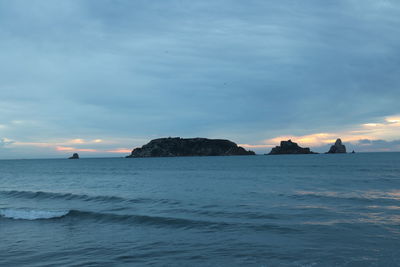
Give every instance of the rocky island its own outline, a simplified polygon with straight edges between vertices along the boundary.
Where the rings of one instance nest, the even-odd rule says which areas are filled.
[[[135,148],[127,158],[148,157],[166,157],[189,156],[222,156],[245,155],[255,155],[254,151],[248,151],[229,140],[200,138],[183,138],[177,137],[173,138],[169,137],[170,138],[162,138],[151,140],[148,144],[144,145],[140,148]]]
[[[310,148],[304,148],[300,147],[297,143],[293,142],[290,140],[287,141],[282,141],[280,142],[280,146],[275,146],[277,147],[273,148],[272,149],[268,155],[291,154],[318,154],[316,153],[311,151]]]
[[[327,153],[329,154],[338,153],[346,153],[346,149],[345,145],[343,145],[341,140],[342,139],[338,138],[335,143],[336,144],[332,145]]]
[[[78,153],[73,153],[73,155],[67,159],[79,159],[79,157]]]

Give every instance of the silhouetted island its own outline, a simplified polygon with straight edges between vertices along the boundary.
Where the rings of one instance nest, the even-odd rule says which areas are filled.
[[[287,141],[282,141],[280,142],[280,146],[275,146],[277,147],[273,148],[272,149],[268,155],[291,154],[319,154],[311,151],[310,152],[310,148],[304,148],[300,147],[297,143],[293,142],[290,140]]]
[[[146,157],[165,157],[188,156],[222,156],[245,155],[255,155],[254,151],[248,151],[234,143],[228,140],[218,139],[196,138],[183,138],[177,137],[173,138],[169,137],[170,138],[163,138],[155,139],[140,148],[135,148],[127,158]]]
[[[79,157],[78,153],[73,153],[73,155],[67,159],[79,159]]]
[[[332,145],[327,153],[329,154],[338,153],[346,153],[346,149],[345,145],[343,145],[341,140],[342,139],[338,138],[335,143],[336,144]]]

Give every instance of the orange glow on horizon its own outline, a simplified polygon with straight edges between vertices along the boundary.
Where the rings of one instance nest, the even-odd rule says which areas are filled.
[[[374,127],[381,126],[384,124],[378,123],[365,123],[367,124],[363,124],[363,126],[368,127]]]
[[[271,148],[279,145],[281,141],[290,139],[301,146],[314,148],[331,145],[335,142],[337,138],[341,138],[344,143],[352,143],[355,145],[366,148],[371,147],[371,151],[378,151],[377,147],[368,144],[368,142],[359,142],[364,139],[372,140],[382,140],[389,141],[398,140],[400,135],[400,114],[378,118],[376,121],[367,122],[362,124],[354,125],[347,128],[338,128],[338,131],[313,133],[302,135],[282,135],[248,144],[239,144],[242,148],[260,150]],[[126,138],[120,139],[116,138],[104,139],[93,137],[87,137],[87,139],[77,138],[73,139],[69,138],[58,138],[34,141],[29,139],[25,142],[20,140],[16,140],[3,138],[6,143],[7,148],[12,148],[21,149],[21,147],[30,147],[43,150],[43,151],[50,150],[62,152],[86,152],[109,153],[130,153],[132,149],[125,148],[132,144],[133,147],[140,142],[144,142],[148,139],[130,139]],[[400,146],[396,146],[392,145],[391,150],[393,151],[400,150]],[[266,132],[265,136],[272,136]],[[82,146],[92,148],[81,148]]]
[[[320,133],[312,134],[301,136],[280,136],[270,139],[264,140],[263,142],[272,146],[279,145],[281,141],[287,140],[291,140],[297,143],[301,146],[316,147],[335,143],[336,139],[340,137],[343,142],[358,142],[359,140],[366,139],[372,140],[377,139],[372,136],[364,134],[352,134],[348,132],[343,132],[341,133]]]
[[[382,139],[387,140],[392,140],[398,137],[400,132],[400,115],[394,115],[396,116],[386,117],[380,122],[365,123],[348,130],[331,133],[316,133],[307,135],[299,136],[288,135],[275,137],[275,138],[268,139],[263,141],[264,144],[273,145],[279,145],[280,141],[292,139],[291,140],[298,143],[301,147],[303,145],[305,146],[316,147],[334,143],[337,138],[341,138],[343,142],[350,142],[357,143],[361,140],[365,139],[374,140]]]
[[[96,143],[100,143],[105,142],[101,139],[95,139],[88,141],[84,140],[86,139],[76,138],[78,139],[73,139],[66,142],[64,143],[71,144],[85,144]]]
[[[303,145],[312,146],[319,146],[327,144],[334,143],[335,142],[337,138],[339,138],[337,134],[329,133],[315,133],[317,134],[313,134],[301,136],[280,136],[270,139],[264,140],[264,142],[270,144],[279,145],[281,140],[292,140],[292,141]]]
[[[71,147],[57,146],[56,149],[58,151],[69,151],[86,152],[98,152],[98,150],[94,149],[78,148]]]
[[[392,116],[394,117],[389,117],[385,118],[385,121],[389,123],[400,123],[400,116]]]
[[[109,150],[105,152],[112,153],[125,153],[123,154],[127,153],[131,153],[132,150],[131,149],[121,148],[120,149],[110,150]]]
[[[83,144],[86,142],[82,139],[74,139],[70,141],[70,143],[75,144]]]
[[[57,146],[56,149],[58,151],[72,151],[76,149],[72,147],[67,147]]]
[[[266,148],[275,147],[272,145],[266,144],[258,145],[242,144],[238,144],[238,146],[240,146],[244,148]]]

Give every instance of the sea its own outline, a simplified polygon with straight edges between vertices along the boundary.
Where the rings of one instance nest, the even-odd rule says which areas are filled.
[[[0,160],[0,266],[297,266],[400,266],[400,153],[358,153],[344,154],[208,157],[135,158],[83,158],[78,160],[56,159],[16,160]]]

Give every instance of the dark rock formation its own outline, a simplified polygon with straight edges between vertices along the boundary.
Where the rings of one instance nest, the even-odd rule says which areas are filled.
[[[199,138],[190,138],[186,139],[177,137],[173,138],[165,138],[155,139],[140,148],[135,148],[127,158],[140,157],[164,157],[187,156],[220,156],[243,155],[255,155],[255,153],[251,151],[247,151],[243,148],[238,146],[235,143],[228,140]]]
[[[352,153],[353,154],[356,152],[353,150]]]
[[[79,157],[78,153],[75,153],[70,157],[67,159],[79,159]]]
[[[346,148],[342,143],[341,139],[339,139],[341,138],[337,139],[334,145],[332,145],[327,153],[346,153]]]
[[[297,143],[293,142],[290,140],[286,141],[282,141],[280,142],[280,146],[276,146],[275,148],[272,148],[271,153],[270,151],[269,155],[288,154],[317,154],[317,153],[310,151],[310,148],[304,148],[300,147]]]

